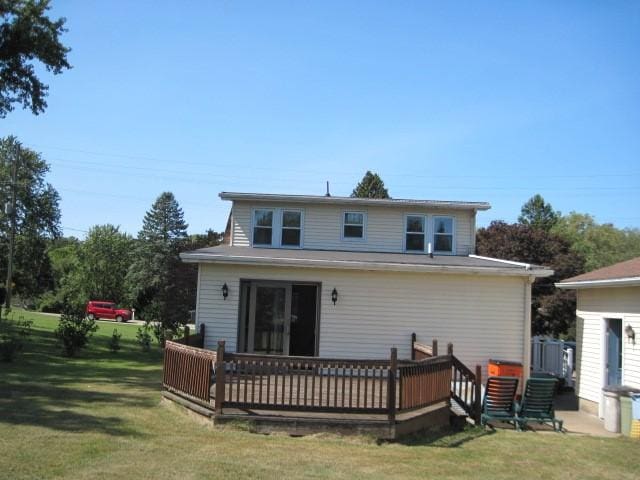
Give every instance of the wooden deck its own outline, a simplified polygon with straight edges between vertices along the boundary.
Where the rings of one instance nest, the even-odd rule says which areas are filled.
[[[412,360],[397,360],[396,348],[391,348],[389,359],[345,359],[310,357],[270,356],[224,352],[224,342],[220,342],[216,352],[168,341],[165,348],[163,383],[165,397],[219,423],[243,418],[266,429],[281,429],[298,434],[329,430],[367,432],[383,438],[394,438],[405,433],[448,423],[452,397],[466,414],[479,411],[479,367],[473,372],[460,363],[453,355],[453,347],[449,344],[445,355],[437,355],[437,342],[430,348],[417,343],[414,336],[411,343],[415,349]]]

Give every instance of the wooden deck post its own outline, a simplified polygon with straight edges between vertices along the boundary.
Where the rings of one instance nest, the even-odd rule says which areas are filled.
[[[391,348],[390,364],[389,368],[388,379],[388,387],[387,391],[388,397],[387,403],[388,407],[388,419],[390,423],[395,423],[396,415],[396,382],[397,360],[397,348]]]
[[[411,334],[411,360],[415,360],[415,352],[414,347],[417,340],[417,336],[415,332]]]
[[[481,411],[482,397],[481,399],[482,391],[482,369],[480,365],[476,365],[475,372],[476,379],[475,386],[475,401],[474,410],[475,416],[474,421],[479,422],[480,421]]]
[[[438,356],[438,343],[437,339],[434,338],[432,341],[432,354],[434,357]]]
[[[453,345],[452,343],[448,343],[447,346],[447,355],[453,355]]]
[[[215,395],[215,414],[218,415],[222,414],[225,391],[225,367],[224,362],[225,340],[219,340],[218,343],[216,361],[216,369],[215,374],[216,378]]]

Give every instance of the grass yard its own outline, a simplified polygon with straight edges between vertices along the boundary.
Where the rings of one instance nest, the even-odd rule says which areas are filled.
[[[271,478],[489,478],[637,479],[640,471],[640,442],[627,439],[605,439],[548,433],[500,431],[494,433],[473,429],[445,437],[421,436],[399,443],[377,443],[367,438],[343,438],[327,435],[296,438],[279,435],[266,436],[249,433],[239,428],[222,430],[199,424],[178,408],[160,405],[161,354],[156,347],[149,353],[142,353],[135,342],[136,326],[102,322],[89,347],[74,359],[63,358],[52,334],[58,320],[54,317],[16,312],[35,321],[31,344],[15,363],[0,363],[0,479],[51,478],[83,479],[90,478],[122,479]],[[122,350],[116,354],[110,353],[106,344],[114,328],[123,333]]]

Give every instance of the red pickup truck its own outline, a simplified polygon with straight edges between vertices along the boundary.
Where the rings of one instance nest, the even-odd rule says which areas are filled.
[[[113,319],[119,322],[125,322],[131,319],[132,315],[131,311],[127,309],[117,308],[115,303],[110,301],[94,301],[96,300],[87,302],[86,313],[89,318],[94,319],[104,318],[105,319]]]

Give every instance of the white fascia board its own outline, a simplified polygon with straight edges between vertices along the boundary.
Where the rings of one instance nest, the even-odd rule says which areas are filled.
[[[470,253],[469,257],[474,258],[491,261],[503,263],[513,265],[520,266],[526,269],[526,270],[530,270],[531,268],[531,264],[520,262],[505,260],[492,257],[482,256],[471,254]]]
[[[550,275],[554,272],[547,270],[518,270],[511,268],[487,267],[476,267],[433,265],[410,264],[386,262],[366,262],[346,260],[329,260],[255,257],[246,256],[220,255],[189,253],[179,255],[183,261],[187,263],[243,264],[261,266],[315,268],[378,271],[416,272],[431,273],[474,274],[496,276],[525,276],[544,277]]]
[[[348,205],[379,206],[394,207],[398,208],[415,207],[444,209],[457,210],[488,210],[492,207],[486,202],[469,202],[426,200],[404,199],[371,199],[348,197],[335,197],[304,195],[288,195],[232,192],[222,192],[218,195],[222,200],[239,201],[255,201],[285,203],[320,204]]]
[[[592,288],[615,287],[636,286],[640,286],[640,277],[626,277],[628,278],[623,278],[600,280],[581,281],[571,282],[563,282],[555,283],[555,287],[562,289],[577,289]]]

